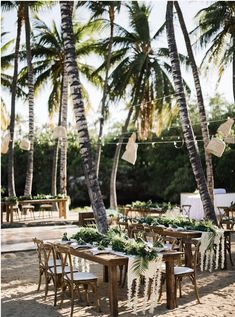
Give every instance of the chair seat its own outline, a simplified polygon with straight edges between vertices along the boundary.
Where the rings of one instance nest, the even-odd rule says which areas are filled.
[[[40,204],[40,209],[52,208],[52,205],[50,204],[42,204],[41,206]]]
[[[97,276],[92,273],[88,272],[75,272],[73,275],[73,280],[76,281],[82,281],[97,280]],[[65,276],[66,281],[67,280],[71,280],[69,276]]]
[[[56,266],[56,270],[57,274],[62,274],[62,266]],[[51,273],[55,274],[55,268],[53,267],[49,267],[51,268],[47,271],[50,273]],[[69,273],[70,271],[70,270],[69,266],[66,266],[65,269],[65,273]],[[74,271],[74,273],[78,271],[74,269],[73,273]]]
[[[22,205],[22,209],[33,209],[36,208],[32,205]]]
[[[54,260],[52,259],[48,261],[48,265],[49,267],[53,267],[54,265]],[[56,266],[57,266],[61,265],[61,261],[62,260],[58,259],[56,261]]]
[[[194,272],[194,270],[192,268],[188,267],[178,266],[180,267],[175,266],[177,267],[174,267],[174,275],[189,274]]]

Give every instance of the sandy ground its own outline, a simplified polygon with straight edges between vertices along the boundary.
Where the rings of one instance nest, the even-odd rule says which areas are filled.
[[[42,284],[41,290],[37,293],[38,267],[38,262],[35,250],[27,252],[7,253],[2,255],[2,317],[49,317],[70,316],[70,305],[69,296],[65,301],[64,308],[53,307],[53,292],[51,288],[48,298],[44,302],[44,284]],[[166,298],[164,290],[162,301],[152,314],[146,313],[145,317],[156,316],[163,316],[168,317],[172,316],[179,317],[220,317],[235,316],[235,269],[229,262],[228,270],[224,271],[220,270],[209,273],[207,272],[199,273],[198,278],[198,287],[201,300],[201,304],[196,303],[194,291],[190,282],[186,278],[183,287],[183,297],[178,300],[178,307],[171,311],[166,309]],[[83,317],[98,316],[109,316],[108,293],[107,284],[102,282],[102,266],[92,263],[91,270],[99,276],[99,287],[98,289],[101,300],[101,313],[97,313],[93,305],[85,307],[78,299],[75,303],[74,317],[83,316]],[[126,288],[119,288],[119,306],[120,316],[134,316],[133,312],[127,309],[126,304]],[[233,260],[235,263],[235,244],[233,241]],[[142,312],[138,311],[138,316],[143,316]]]

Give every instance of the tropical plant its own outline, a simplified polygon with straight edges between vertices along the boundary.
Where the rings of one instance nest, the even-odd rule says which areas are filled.
[[[179,3],[175,0],[174,5],[176,9],[178,17],[184,37],[185,42],[188,54],[189,60],[192,70],[197,99],[202,134],[204,146],[205,156],[206,169],[207,181],[207,186],[212,203],[214,199],[213,188],[214,190],[213,164],[212,166],[212,155],[205,150],[210,140],[208,125],[207,120],[202,91],[197,65],[194,56],[189,35],[187,29],[182,12],[180,8]]]
[[[207,7],[202,9],[197,13],[196,17],[198,20],[198,26],[191,32],[195,33],[199,33],[199,38],[197,42],[202,46],[206,48],[209,43],[209,47],[206,52],[202,61],[202,66],[206,66],[205,67],[207,71],[213,63],[219,66],[219,75],[218,80],[220,80],[225,68],[232,64],[232,77],[233,89],[234,101],[235,99],[235,1],[215,1]]]
[[[32,54],[36,60],[33,64],[35,77],[35,88],[36,92],[47,83],[52,87],[48,101],[48,110],[51,117],[59,108],[58,125],[61,125],[67,128],[67,114],[68,92],[68,80],[66,70],[64,66],[64,50],[61,32],[54,20],[51,28],[36,16],[34,20],[34,29],[37,34],[34,39],[36,43],[32,50]],[[88,55],[93,50],[93,39],[86,39],[88,35],[90,37],[95,30],[99,29],[100,23],[90,23],[82,25],[75,22],[74,26],[74,30],[76,42],[76,50],[78,58],[78,66],[81,72],[88,80],[97,85],[100,79],[98,76],[92,76],[93,68],[81,61],[83,57]],[[67,191],[67,139],[63,138],[60,143],[58,139],[54,147],[52,171],[51,192],[55,195],[57,192],[57,171],[59,151],[60,146],[60,181],[59,192],[65,194]],[[25,67],[21,72],[20,81],[24,86],[27,74],[27,70]],[[87,93],[83,85],[82,88],[85,97],[87,97]],[[88,98],[86,98],[87,104],[89,104]]]
[[[216,224],[218,224],[214,208],[211,201],[208,191],[203,170],[197,146],[196,146],[194,133],[191,124],[188,112],[184,91],[182,78],[181,74],[180,65],[176,43],[175,38],[173,20],[173,2],[168,1],[167,6],[166,21],[167,35],[168,45],[170,53],[171,63],[172,67],[175,90],[177,94],[177,99],[179,104],[179,108],[183,133],[184,135],[186,146],[188,150],[189,158],[201,198],[206,218],[210,219]]]
[[[108,50],[104,52],[105,68],[105,75],[103,88],[103,92],[101,104],[101,112],[98,137],[97,141],[96,156],[95,163],[96,161],[96,172],[97,178],[99,174],[99,170],[101,155],[102,140],[103,132],[103,128],[104,124],[105,116],[107,116],[107,105],[106,103],[108,91],[108,80],[110,65],[112,50],[113,39],[114,33],[114,29],[115,11],[119,12],[121,5],[121,1],[79,1],[77,5],[86,5],[92,13],[92,19],[96,19],[103,16],[107,13],[109,18],[110,33],[109,38]]]
[[[79,136],[80,152],[83,163],[87,186],[93,211],[96,221],[99,232],[106,232],[108,228],[105,208],[102,197],[98,180],[96,176],[91,150],[91,146],[84,109],[84,105],[81,88],[77,63],[76,62],[77,59],[72,24],[71,7],[71,3],[65,1],[61,2],[60,1],[62,26],[62,32],[64,44],[65,56],[65,66],[69,77],[74,109],[74,112],[77,124],[78,136]]]
[[[174,90],[168,75],[171,71],[171,67],[166,60],[169,57],[167,48],[162,48],[157,50],[152,47],[154,41],[162,31],[162,27],[152,36],[150,32],[149,22],[148,18],[151,10],[145,3],[140,4],[134,1],[130,4],[126,4],[128,9],[131,28],[131,32],[122,27],[117,25],[115,26],[117,30],[118,34],[113,37],[113,51],[111,61],[112,65],[116,63],[117,65],[113,70],[110,76],[109,93],[114,100],[119,99],[127,95],[127,91],[130,91],[130,100],[128,114],[124,125],[122,129],[122,134],[119,138],[114,157],[110,183],[110,206],[113,210],[117,208],[116,185],[117,167],[123,140],[128,128],[132,116],[134,113],[134,123],[138,118],[139,128],[139,138],[144,139],[150,137],[153,123],[154,113],[157,108],[160,114],[164,104],[170,107],[171,100],[170,95],[172,95]],[[109,39],[104,39],[100,45],[103,51],[109,45]],[[98,73],[106,64],[102,64],[97,70]]]

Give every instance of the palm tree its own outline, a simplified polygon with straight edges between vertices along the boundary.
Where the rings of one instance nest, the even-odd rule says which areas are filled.
[[[212,202],[211,201],[208,191],[205,178],[203,171],[199,154],[198,149],[195,142],[194,132],[193,132],[189,116],[186,102],[185,97],[178,53],[176,44],[175,37],[173,22],[173,2],[168,1],[167,6],[166,21],[167,37],[173,74],[173,78],[175,87],[176,95],[178,101],[181,120],[182,128],[184,136],[187,149],[188,149],[189,157],[196,182],[201,198],[206,218],[211,219],[217,225],[217,220]]]
[[[14,61],[14,69],[11,92],[12,91],[11,105],[11,109],[10,130],[11,140],[9,145],[8,164],[8,195],[10,196],[15,195],[14,169],[14,151],[13,146],[14,140],[15,118],[15,103],[17,88],[18,66],[18,62],[20,42],[21,32],[23,21],[25,21],[26,37],[26,46],[30,49],[30,33],[29,24],[28,9],[26,10],[29,6],[36,9],[42,5],[44,1],[32,1],[28,2],[18,1],[1,1],[1,7],[5,10],[17,9],[17,32],[15,48]],[[31,193],[32,184],[33,162],[33,142],[31,148],[29,152],[27,173],[26,180],[25,191],[28,195],[29,191]],[[32,80],[29,88],[31,109],[33,105],[32,87],[33,82]],[[33,124],[31,121],[30,125],[29,138],[33,137],[32,136],[33,128]],[[28,66],[30,63],[30,51],[27,56]],[[30,120],[33,120],[32,113],[30,114]],[[29,83],[32,79],[31,77]]]
[[[201,9],[196,16],[199,20],[198,26],[191,32],[200,32],[200,36],[198,40],[201,46],[206,46],[211,43],[205,54],[205,55],[202,61],[202,65],[205,65],[207,70],[209,68],[212,62],[219,66],[219,81],[225,68],[232,64],[233,75],[232,76],[233,89],[234,101],[235,99],[235,1],[216,1],[206,8]]]
[[[67,1],[60,1],[61,10],[62,32],[64,44],[65,56],[65,66],[68,74],[75,115],[77,125],[80,148],[80,154],[83,162],[85,175],[90,199],[99,232],[106,232],[108,229],[106,213],[98,180],[96,176],[92,155],[90,141],[84,109],[84,105],[78,68],[76,61],[77,59],[72,24],[71,3]]]
[[[29,149],[27,166],[26,175],[26,179],[24,191],[24,196],[28,196],[31,195],[32,191],[33,175],[33,165],[34,143],[34,89],[33,74],[32,59],[30,39],[30,31],[29,8],[29,3],[25,2],[24,3],[24,10],[25,26],[26,48],[26,52],[28,72],[28,85],[29,91],[28,91],[29,113],[29,131],[28,138],[30,142],[30,149]]]
[[[62,35],[54,20],[51,29],[46,23],[42,21],[36,16],[34,20],[34,28],[38,35],[34,37],[37,44],[33,47],[32,52],[35,61],[33,64],[35,80],[35,91],[37,91],[46,84],[52,88],[48,100],[48,110],[51,117],[59,109],[58,124],[67,127],[67,115],[68,93],[68,81],[64,64],[64,51]],[[74,30],[76,41],[76,52],[79,57],[78,65],[81,72],[86,78],[94,84],[97,85],[102,80],[97,76],[92,76],[93,68],[81,61],[81,59],[89,54],[93,48],[94,40],[90,39],[85,39],[89,36],[101,25],[97,23],[90,23],[82,25],[76,23],[74,26]],[[61,150],[60,153],[60,187],[59,192],[66,195],[67,189],[67,172],[66,168],[67,164],[67,141],[65,137],[60,143],[57,139],[55,146],[53,157],[52,176],[51,191],[52,195],[57,195],[57,171],[59,152],[59,145]],[[26,85],[27,73],[27,67],[21,70],[20,81],[22,85]],[[84,86],[81,87],[86,97],[87,95]],[[87,98],[87,102],[89,105],[89,101]]]
[[[15,186],[14,171],[14,145],[13,147],[14,141],[15,119],[15,109],[16,91],[17,87],[18,67],[18,62],[20,42],[21,32],[24,16],[23,3],[18,4],[11,1],[2,1],[1,6],[6,10],[10,10],[13,8],[17,8],[17,31],[15,47],[14,64],[14,71],[12,80],[11,97],[11,103],[10,126],[10,130],[11,142],[9,143],[8,162],[8,196],[16,196]]]
[[[101,115],[99,121],[100,121],[98,137],[97,141],[96,154],[96,160],[95,158],[96,166],[96,172],[97,178],[99,174],[99,170],[101,155],[102,139],[103,133],[103,129],[105,117],[107,114],[107,107],[106,103],[108,91],[108,81],[110,66],[111,57],[114,32],[115,11],[119,11],[121,6],[121,1],[79,1],[77,5],[86,5],[93,14],[91,19],[97,18],[104,15],[106,13],[108,13],[109,18],[110,32],[107,53],[105,52],[104,61],[105,59],[105,76],[103,88],[103,93],[101,105]]]
[[[182,12],[179,5],[175,0],[174,5],[176,9],[178,17],[184,37],[185,42],[189,58],[189,62],[191,65],[193,75],[197,98],[199,112],[202,135],[203,139],[205,155],[206,169],[207,181],[207,185],[210,197],[213,203],[214,197],[213,193],[214,185],[213,170],[212,159],[212,155],[205,150],[210,140],[206,114],[203,97],[198,70],[195,60],[190,40],[189,36],[183,16]]]
[[[116,28],[119,33],[113,37],[113,48],[111,64],[117,64],[110,75],[109,94],[113,98],[119,99],[127,95],[127,91],[130,90],[130,97],[131,101],[129,105],[130,109],[116,148],[112,168],[110,184],[110,207],[117,210],[116,182],[118,162],[120,154],[123,136],[127,131],[129,123],[132,116],[134,123],[138,118],[139,126],[139,136],[143,138],[151,137],[152,133],[152,128],[155,109],[158,109],[159,113],[165,104],[171,105],[171,98],[168,96],[173,94],[174,90],[169,77],[171,70],[171,66],[167,63],[168,53],[168,48],[153,49],[152,45],[154,41],[159,35],[163,28],[161,28],[151,37],[148,18],[150,11],[150,7],[143,4],[139,5],[135,0],[130,5],[126,5],[128,9],[130,19],[131,31],[129,31],[120,26],[116,25]],[[101,50],[105,50],[109,43],[109,39],[105,39],[101,44]],[[97,72],[101,70],[105,64],[102,64],[97,70]]]

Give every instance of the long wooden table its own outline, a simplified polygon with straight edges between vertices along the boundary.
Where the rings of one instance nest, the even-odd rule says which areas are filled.
[[[104,265],[108,270],[109,295],[110,311],[110,316],[114,317],[118,316],[118,298],[117,293],[118,285],[117,272],[117,268],[121,265],[128,265],[128,257],[125,257],[112,254],[103,254],[93,255],[89,250],[81,249],[75,249],[71,248],[71,253],[72,255]],[[163,259],[166,263],[166,284],[167,306],[168,309],[172,309],[176,308],[176,296],[175,287],[176,289],[174,274],[174,262],[179,259],[183,252],[176,252],[163,252]]]
[[[19,205],[28,205],[47,204],[58,203],[59,215],[60,219],[62,217],[64,217],[64,219],[67,219],[67,215],[66,208],[67,198],[62,198],[64,199],[43,199],[27,200],[23,200],[18,202]],[[14,216],[13,207],[16,206],[16,203],[5,202],[6,210],[6,221],[11,223],[14,222]]]

